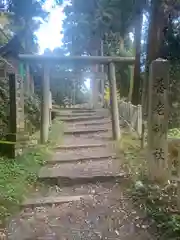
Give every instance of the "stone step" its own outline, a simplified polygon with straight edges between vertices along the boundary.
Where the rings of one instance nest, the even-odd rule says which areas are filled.
[[[73,129],[69,129],[65,131],[64,132],[65,135],[72,135],[87,134],[96,133],[107,132],[110,130],[106,128],[98,128],[92,129],[88,128],[90,129],[86,128],[79,129],[71,128]]]
[[[63,113],[62,112],[56,115],[64,118],[68,118],[81,117],[90,117],[97,116],[97,114],[95,113],[67,113],[69,114]]]
[[[75,145],[77,144],[71,145],[65,145],[57,146],[53,149],[58,150],[70,150],[75,149],[73,150],[78,149],[83,149],[92,148],[90,149],[95,148],[105,147],[108,145],[104,143],[100,143],[98,144],[83,144]]]
[[[96,111],[92,109],[74,109],[73,108],[72,113],[96,113]]]
[[[70,108],[72,107],[68,108],[62,108],[55,106],[53,106],[53,110],[56,109],[54,110],[65,111],[95,111],[91,108]]]
[[[48,180],[59,185],[67,185],[82,184],[87,183],[104,182],[121,179],[124,175],[124,173],[120,172],[120,169],[119,160],[115,159],[110,159],[112,160],[104,161],[103,160],[97,161],[92,161],[80,163],[55,164],[53,167],[46,166],[42,167],[39,173],[39,179],[42,180]]]
[[[75,149],[66,151],[62,150],[58,152],[55,153],[52,159],[47,162],[50,163],[57,163],[73,161],[94,160],[103,159],[105,159],[106,160],[110,158],[115,158],[116,156],[116,154],[110,153],[110,149],[102,148],[97,148],[92,150],[91,148],[80,148],[82,149],[73,150]]]
[[[79,124],[75,123],[66,124],[64,128],[66,132],[68,129],[68,131],[71,130],[96,130],[96,131],[104,129],[110,129],[111,131],[111,124],[101,125],[103,126],[99,125],[88,125],[88,122],[84,123],[86,124],[77,125]]]
[[[143,214],[138,213],[137,210],[132,208],[132,203],[130,197],[125,194],[119,184],[111,184],[107,183],[102,186],[99,183],[97,187],[92,186],[92,190],[93,200],[75,201],[58,205],[54,204],[53,206],[45,206],[34,208],[33,210],[29,208],[23,209],[20,213],[15,215],[8,223],[6,232],[8,233],[8,239],[21,240],[27,239],[36,240],[34,239],[43,240],[68,239],[69,240],[81,239],[98,240],[102,239],[115,240],[126,240],[130,239],[137,240],[148,240],[157,239],[158,235],[150,236],[149,231],[154,229],[147,229],[149,221],[147,221],[147,217]]]
[[[68,114],[66,113],[79,114],[93,114],[99,112],[98,110],[88,109],[59,109],[58,112],[61,113]],[[56,109],[55,110],[56,112]]]
[[[68,122],[74,122],[87,121],[96,120],[105,119],[105,118],[104,116],[100,116],[95,115],[95,116],[86,117],[88,116],[75,117],[61,117],[57,118],[61,121]]]
[[[24,208],[35,207],[47,205],[59,205],[65,203],[69,203],[77,201],[89,200],[93,200],[93,198],[97,195],[103,195],[108,193],[109,192],[107,188],[107,185],[111,190],[114,186],[113,182],[109,183],[89,184],[76,185],[69,187],[64,187],[62,188],[56,185],[50,186],[44,186],[44,185],[38,188],[35,193],[34,193],[26,199],[25,199],[21,205]]]
[[[21,205],[23,207],[36,207],[46,205],[62,204],[65,203],[78,201],[87,200],[92,200],[93,196],[91,195],[77,195],[73,196],[49,196],[45,197],[31,198],[25,200]]]
[[[66,163],[84,162],[93,161],[98,161],[102,160],[107,161],[110,159],[114,159],[117,157],[115,156],[110,155],[108,156],[109,155],[95,156],[90,156],[82,157],[75,155],[74,156],[70,156],[68,159],[68,155],[66,159],[63,159],[59,157],[53,158],[53,159],[48,161],[47,163],[50,164],[54,164],[61,163],[59,164]]]
[[[56,109],[52,111],[56,113],[56,116],[61,116],[65,117],[74,116],[92,116],[96,114],[98,112],[94,111],[87,111],[89,110],[85,111],[82,111],[78,110],[80,111],[72,110],[59,110]]]
[[[76,127],[81,126],[98,126],[111,124],[111,120],[105,120],[107,121],[101,120],[97,121],[88,121],[87,123],[87,121],[75,123],[74,126],[78,126]]]
[[[107,147],[107,144],[111,144],[113,141],[111,135],[112,137],[112,131],[110,130],[111,131],[101,132],[93,132],[85,134],[79,134],[65,135],[65,138],[63,140],[63,145],[89,145],[94,144],[92,145],[102,144],[106,144]]]

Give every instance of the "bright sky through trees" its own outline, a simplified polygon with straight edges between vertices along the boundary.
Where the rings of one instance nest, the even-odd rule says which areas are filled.
[[[38,38],[40,53],[43,53],[46,48],[48,48],[52,50],[56,47],[59,47],[61,44],[62,36],[61,32],[62,28],[62,23],[64,16],[63,11],[63,7],[58,6],[53,8],[53,6],[54,0],[47,0],[44,6],[44,8],[48,10],[50,13],[49,17],[48,22],[43,23],[40,28],[36,34]]]
[[[53,8],[53,6],[54,0],[47,0],[44,6],[44,8],[50,11],[49,19],[48,22],[43,23],[40,28],[36,34],[38,38],[39,47],[39,51],[41,55],[47,47],[48,48],[52,50],[57,47],[61,46],[62,43],[61,42],[63,35],[61,34],[62,28],[62,22],[64,18],[63,9],[63,5],[62,7],[58,6]],[[86,79],[85,84],[88,90],[89,88],[90,90],[90,79]]]
[[[65,16],[64,17],[63,10],[63,6],[57,6],[53,7],[54,3],[54,0],[47,0],[44,6],[45,9],[50,12],[49,18],[48,21],[43,23],[40,28],[36,34],[38,38],[39,46],[39,51],[41,55],[47,47],[48,48],[51,50],[52,50],[57,47],[61,46],[62,42],[61,42],[63,35],[61,34],[62,28],[62,23]],[[90,79],[87,79],[85,83],[86,86],[89,90],[90,86]],[[130,33],[130,36],[133,41],[134,39],[133,33]],[[143,21],[145,24],[146,19],[144,14],[144,18]]]

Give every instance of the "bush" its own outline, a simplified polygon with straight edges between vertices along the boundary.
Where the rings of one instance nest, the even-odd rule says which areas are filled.
[[[35,147],[28,150],[22,155],[12,160],[4,158],[0,158],[0,222],[4,223],[5,220],[19,209],[20,204],[23,200],[26,195],[33,189],[34,185],[37,181],[37,174],[40,168],[52,154],[51,150],[57,142],[61,139],[62,135],[60,134],[62,128],[60,122],[55,122],[52,126],[49,140],[48,145],[38,145]]]
[[[34,95],[29,97],[30,96],[25,95],[24,103],[25,119],[26,125],[28,125],[28,130],[31,129],[30,132],[34,132],[37,129],[39,129],[40,123],[40,102],[39,98],[35,93]],[[2,140],[6,138],[6,133],[8,133],[9,115],[9,88],[8,79],[1,79],[0,84],[0,135],[1,133],[0,139]]]
[[[129,187],[128,191],[134,201],[135,205],[145,211],[150,221],[151,219],[154,224],[156,226],[160,236],[158,239],[176,240],[180,239],[180,220],[179,211],[177,207],[177,185],[170,181],[165,184],[156,183],[148,180],[148,170],[146,156],[146,149],[140,149],[140,141],[133,135],[128,132],[122,135],[122,139],[119,145],[120,153],[122,155],[125,155],[120,158],[122,162],[122,167],[129,175]],[[169,134],[172,138],[180,132],[174,129],[169,131]]]
[[[31,96],[25,96],[24,104],[25,118],[26,130],[33,133],[38,129],[40,128],[40,116],[41,118],[40,111],[40,102],[39,97],[35,94]]]

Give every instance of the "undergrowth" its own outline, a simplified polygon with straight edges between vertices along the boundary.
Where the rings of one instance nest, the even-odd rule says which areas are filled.
[[[180,213],[177,207],[177,187],[175,183],[169,182],[167,184],[161,185],[157,183],[148,181],[147,172],[146,149],[142,150],[140,148],[140,142],[135,135],[131,135],[129,132],[122,134],[122,139],[119,145],[120,147],[120,153],[124,155],[122,163],[122,166],[126,172],[128,172],[130,176],[130,185],[129,192],[131,195],[135,205],[136,205],[146,212],[147,216],[154,222],[156,226],[160,237],[157,239],[180,240]]]
[[[24,95],[24,109],[25,119],[26,131],[32,133],[34,133],[38,128],[39,130],[40,118],[40,102],[39,98],[35,93],[31,96]],[[8,128],[9,124],[9,100],[10,102],[9,95],[9,88],[8,79],[4,78],[6,79],[1,79],[0,84],[0,139],[2,140],[6,138],[6,133],[10,132]]]
[[[176,138],[180,138],[180,129],[178,128],[172,128],[174,129],[170,129],[168,132],[168,136],[171,137]]]
[[[15,159],[10,160],[5,158],[0,158],[0,223],[4,224],[5,220],[18,210],[21,203],[26,195],[32,190],[34,185],[37,181],[37,174],[40,168],[52,154],[52,148],[54,147],[55,143],[60,142],[62,129],[61,123],[57,121],[54,121],[51,130],[49,139],[49,143],[46,145],[38,145],[35,147],[26,150],[23,155],[20,156]]]

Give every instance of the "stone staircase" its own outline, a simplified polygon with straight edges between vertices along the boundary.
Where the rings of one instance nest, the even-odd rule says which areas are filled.
[[[109,143],[111,139],[111,125],[108,121],[108,111],[98,111],[82,109],[81,110],[77,110],[71,110],[61,111],[60,118],[66,116],[68,120],[74,118],[75,116],[78,118],[84,117],[83,124],[74,123],[70,123],[65,125],[64,136],[66,145],[63,145],[57,148],[53,159],[48,162],[46,166],[45,166],[40,170],[39,175],[40,180],[51,182],[58,185],[68,185],[88,183],[96,183],[97,181],[101,182],[118,179],[122,177],[122,174],[119,173],[119,168],[118,166],[119,162],[116,158],[112,150],[112,144]],[[102,126],[100,125],[91,125],[92,121],[100,116],[107,123]],[[101,138],[105,134],[109,139],[109,141],[105,141],[103,142]],[[71,144],[73,142],[74,146]],[[99,136],[99,139],[96,138]]]
[[[133,222],[137,214],[132,208],[127,205],[128,199],[124,195],[119,184],[123,181],[125,174],[121,169],[119,160],[116,155],[114,145],[111,136],[111,124],[108,111],[104,110],[100,110],[96,111],[87,109],[70,109],[61,112],[59,118],[65,122],[64,141],[63,145],[54,147],[55,154],[39,172],[39,180],[43,182],[43,187],[30,197],[23,202],[21,214],[11,222],[9,229],[10,234],[8,239],[15,240],[33,240],[37,239],[41,240],[66,239],[71,240],[78,239],[92,239],[96,240],[101,239],[122,239],[120,240],[136,239],[141,240],[152,239],[144,229],[136,229]]]

